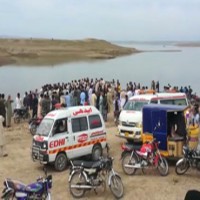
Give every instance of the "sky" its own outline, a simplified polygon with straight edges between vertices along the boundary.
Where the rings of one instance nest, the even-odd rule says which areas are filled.
[[[103,39],[113,41],[125,40],[138,41],[193,41],[200,41],[200,0],[11,0],[0,0],[0,37],[50,38],[65,39],[79,39],[92,38]]]

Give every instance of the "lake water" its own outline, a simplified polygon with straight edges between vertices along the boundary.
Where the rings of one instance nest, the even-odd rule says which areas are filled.
[[[157,51],[139,53],[107,60],[80,61],[52,66],[19,66],[11,65],[0,67],[0,93],[11,94],[15,98],[18,91],[22,94],[26,91],[38,89],[43,85],[47,83],[69,82],[69,81],[86,77],[93,78],[100,78],[102,77],[106,80],[119,79],[120,82],[123,88],[125,88],[126,83],[130,81],[138,83],[139,81],[142,85],[150,87],[152,80],[159,80],[161,89],[169,83],[173,86],[186,86],[190,85],[195,92],[199,95],[200,93],[199,81],[200,67],[200,48],[178,47],[174,46],[170,43],[160,44],[162,43],[129,43],[119,42],[115,43],[124,46],[133,47],[142,50],[182,50],[175,52],[155,52]]]

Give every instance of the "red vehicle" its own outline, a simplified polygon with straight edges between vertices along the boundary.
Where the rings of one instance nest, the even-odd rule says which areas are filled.
[[[153,141],[144,143],[142,146],[136,146],[132,144],[126,143],[121,146],[121,147],[123,151],[121,156],[122,160],[122,166],[123,170],[126,174],[131,175],[135,174],[136,170],[138,169],[142,169],[143,173],[145,168],[149,168],[151,166],[157,168],[161,176],[165,176],[167,175],[169,170],[168,163],[165,157],[161,156],[160,152],[158,148],[159,142],[157,142],[154,138]]]

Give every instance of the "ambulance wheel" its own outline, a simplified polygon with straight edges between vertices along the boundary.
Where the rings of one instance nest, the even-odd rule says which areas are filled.
[[[62,170],[66,169],[67,165],[67,158],[65,154],[63,153],[61,153],[57,155],[56,158],[54,165],[55,169],[58,171],[64,171]]]
[[[101,145],[97,144],[99,145],[95,145],[93,148],[92,153],[92,160],[96,161],[97,160],[102,156],[102,149]]]

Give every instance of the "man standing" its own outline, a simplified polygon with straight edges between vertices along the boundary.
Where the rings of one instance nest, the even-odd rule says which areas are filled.
[[[12,105],[13,101],[11,98],[11,95],[8,95],[8,97],[5,103],[6,109],[6,123],[7,127],[10,127],[11,125],[12,109]]]
[[[16,105],[15,104],[16,108],[17,109],[21,109],[23,104],[22,101],[21,96],[20,98],[20,93],[17,93],[17,95],[15,103]]]
[[[3,124],[4,127],[6,127],[6,110],[5,103],[4,94],[1,94],[0,99],[0,115],[2,115],[4,119]]]
[[[82,89],[80,95],[80,104],[83,105],[85,104],[86,96],[84,91],[82,87]]]
[[[1,114],[0,117],[0,157],[5,157],[9,155],[6,153],[5,144],[4,134],[4,130],[2,125],[4,121],[4,118]]]
[[[32,113],[32,118],[36,117],[37,119],[38,102],[38,99],[35,93],[34,93],[33,97],[34,96],[33,98],[32,105],[33,112]]]

